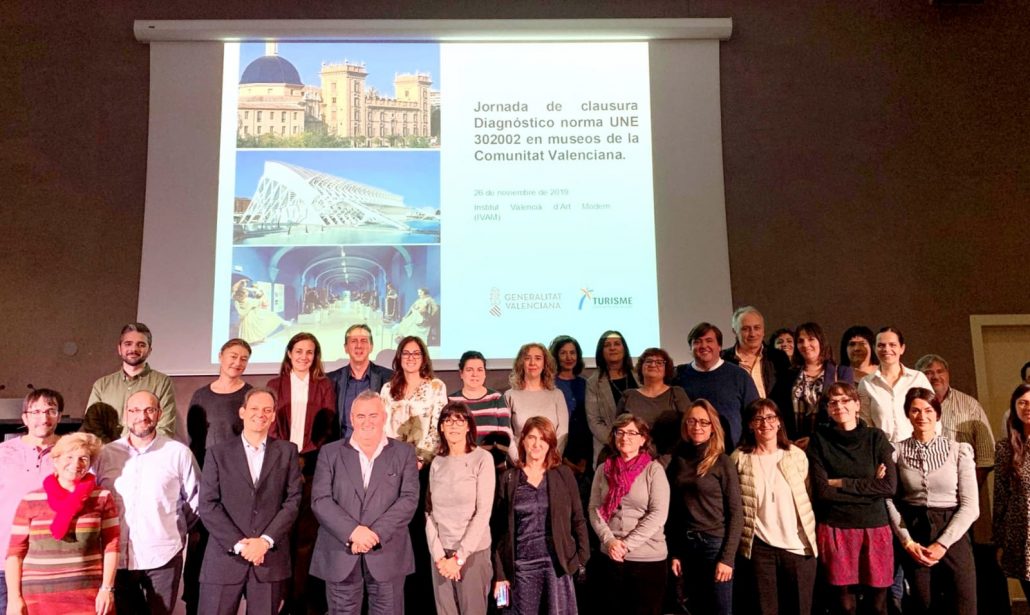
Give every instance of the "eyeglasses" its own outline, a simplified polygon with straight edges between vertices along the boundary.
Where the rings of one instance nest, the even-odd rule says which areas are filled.
[[[459,416],[451,416],[443,419],[442,424],[445,425],[463,425],[467,423],[466,418]]]
[[[130,408],[126,411],[128,415],[133,416],[137,416],[144,413],[148,416],[154,416],[160,412],[160,408],[152,407],[148,407],[144,408]]]
[[[751,422],[755,424],[774,424],[779,422],[779,417],[775,415],[766,415],[764,416],[757,416],[753,417]]]
[[[28,416],[38,417],[43,416],[55,417],[59,416],[59,410],[56,408],[50,408],[42,410],[28,410],[22,413]]]
[[[833,398],[827,401],[827,407],[837,407],[846,405],[847,403],[855,401],[847,397],[842,398]]]
[[[688,418],[685,422],[688,427],[700,426],[706,428],[710,427],[713,423],[709,420],[705,419],[696,419]]]
[[[663,359],[648,359],[643,362],[644,367],[645,366],[663,367],[666,365],[666,361]]]
[[[404,358],[417,358],[422,356],[422,351],[402,351],[401,355],[403,359]]]
[[[615,436],[619,438],[624,437],[634,437],[642,435],[640,432],[621,429],[618,429],[614,431]]]

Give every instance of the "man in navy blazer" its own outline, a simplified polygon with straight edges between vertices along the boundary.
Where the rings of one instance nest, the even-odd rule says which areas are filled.
[[[326,375],[333,383],[337,397],[337,411],[340,422],[340,439],[346,442],[352,435],[352,426],[350,422],[351,405],[361,392],[368,390],[379,393],[385,383],[389,381],[393,374],[392,370],[375,364],[370,361],[373,344],[371,330],[367,324],[354,324],[345,331],[345,350],[349,358],[348,364]]]
[[[208,451],[201,483],[199,513],[210,534],[200,574],[199,614],[235,615],[242,595],[246,595],[248,615],[277,613],[292,571],[289,538],[298,514],[302,485],[296,445],[289,441],[269,438],[268,432],[275,419],[276,400],[269,388],[260,387],[249,390],[239,411],[243,424],[242,436],[218,444]]]
[[[404,611],[404,579],[414,571],[414,560],[408,527],[418,504],[419,486],[414,447],[385,436],[386,409],[378,393],[367,389],[354,400],[351,410],[351,419],[354,430],[352,437],[325,445],[320,452],[312,485],[312,509],[320,524],[311,563],[311,574],[326,580],[326,593],[331,615],[357,614],[361,612],[363,598],[367,593],[370,615],[402,615]]]

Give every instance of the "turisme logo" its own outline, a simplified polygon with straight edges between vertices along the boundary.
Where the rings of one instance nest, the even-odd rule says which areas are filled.
[[[578,309],[581,310],[583,309],[585,302],[592,300],[592,296],[593,290],[585,287],[580,289],[582,296],[578,304]]]
[[[578,308],[581,312],[587,306],[591,306],[596,309],[619,308],[631,308],[633,304],[633,296],[620,296],[595,294],[594,290],[583,286],[580,290],[582,295],[578,304]]]

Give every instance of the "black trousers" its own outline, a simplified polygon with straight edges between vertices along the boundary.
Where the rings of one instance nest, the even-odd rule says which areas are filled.
[[[911,596],[911,607],[917,613],[949,613],[962,614],[977,612],[975,564],[968,534],[964,534],[946,552],[943,558],[931,568],[917,564],[904,550],[897,554],[910,586]],[[920,507],[899,507],[907,528],[913,540],[925,546],[931,544],[945,529],[956,512],[952,509],[931,509]]]
[[[753,541],[751,555],[750,566],[754,581],[754,594],[758,612],[762,615],[796,614],[809,615],[812,610],[813,593],[817,571],[817,559],[813,556],[798,555],[770,545],[755,537]]]
[[[605,600],[605,611],[625,615],[660,615],[666,588],[668,561],[664,560],[653,562],[615,562],[605,555],[601,555],[602,565],[602,577],[600,586]]]

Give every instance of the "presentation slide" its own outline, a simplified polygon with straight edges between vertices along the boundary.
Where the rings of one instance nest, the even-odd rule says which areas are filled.
[[[343,330],[356,322],[370,325],[378,350],[392,349],[401,337],[415,334],[426,341],[434,358],[452,360],[473,348],[492,358],[512,357],[522,343],[568,334],[578,337],[589,356],[601,331],[619,328],[635,350],[660,345],[649,50],[647,42],[467,43],[266,42],[225,43],[211,347],[213,361],[223,340],[238,336],[253,344],[252,363],[277,363],[290,336],[305,330],[319,337],[326,363],[343,359]]]

